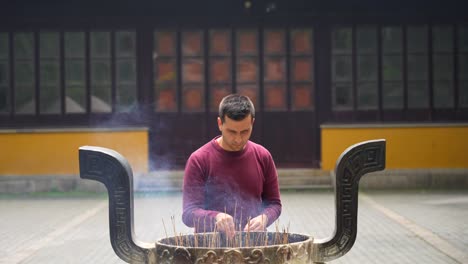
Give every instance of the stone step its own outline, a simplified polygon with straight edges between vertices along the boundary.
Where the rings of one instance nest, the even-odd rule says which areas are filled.
[[[303,189],[326,188],[331,188],[331,180],[329,172],[315,169],[279,169],[278,173],[280,189]],[[173,171],[154,171],[148,174],[137,177],[136,176],[134,181],[135,191],[141,191],[145,192],[156,191],[181,191],[183,183],[183,170],[175,170]]]
[[[380,172],[370,173],[361,179],[359,188],[366,189],[387,189],[391,190],[400,189],[468,189],[468,169],[464,168],[451,169],[413,169],[387,170]],[[44,192],[56,191],[61,192],[73,191],[84,192],[108,192],[103,184],[95,181],[81,179],[78,175],[63,175],[59,176],[45,175],[0,175],[0,194]],[[332,172],[315,169],[278,169],[280,189],[316,189],[333,188]],[[180,192],[182,189],[184,170],[175,170],[173,171],[156,171],[143,175],[135,175],[133,184],[135,192],[171,191]]]

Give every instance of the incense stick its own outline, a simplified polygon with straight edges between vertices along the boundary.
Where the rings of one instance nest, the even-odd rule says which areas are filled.
[[[290,225],[289,221],[287,226],[284,226],[280,229],[279,224],[280,226],[279,220],[275,220],[275,232],[269,233],[267,227],[262,231],[251,232],[251,222],[252,218],[250,216],[247,218],[246,231],[236,231],[233,238],[228,237],[227,232],[223,231],[226,237],[224,239],[216,223],[209,233],[206,232],[206,215],[203,220],[203,234],[199,233],[201,218],[193,219],[196,232],[192,235],[189,234],[177,233],[176,226],[175,217],[171,215],[171,219],[173,227],[174,237],[169,237],[167,228],[164,219],[161,219],[164,229],[166,243],[173,243],[173,245],[187,247],[200,247],[219,248],[223,247],[228,248],[257,247],[262,246],[286,244],[290,243],[289,239]],[[242,209],[241,211],[241,219],[238,225],[239,230],[242,230]],[[210,220],[210,226],[213,227],[213,221]],[[261,216],[263,222],[265,216]],[[234,224],[236,227],[236,222]]]
[[[164,220],[162,217],[162,221],[163,225],[166,238],[167,243],[169,243],[168,238],[167,230],[164,222]]]

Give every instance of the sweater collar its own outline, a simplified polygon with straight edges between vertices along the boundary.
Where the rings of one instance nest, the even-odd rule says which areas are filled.
[[[245,146],[242,150],[238,151],[228,151],[222,148],[217,141],[217,139],[221,137],[221,135],[219,135],[214,138],[213,139],[211,142],[214,148],[219,152],[224,155],[234,157],[240,156],[246,152],[250,146],[251,143],[250,140],[248,140]]]

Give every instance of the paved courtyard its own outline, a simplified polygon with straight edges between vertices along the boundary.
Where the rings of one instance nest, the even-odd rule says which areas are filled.
[[[344,256],[329,263],[445,263],[468,263],[468,191],[444,191],[430,192],[418,191],[378,192],[374,191],[359,193],[358,236],[352,249]],[[3,195],[0,199],[0,263],[124,263],[114,254],[109,241],[107,196],[103,195],[65,194],[49,195],[21,196]],[[279,227],[290,227],[290,232],[309,234],[317,238],[324,238],[332,235],[334,227],[334,197],[332,191],[322,190],[282,192],[283,212],[280,218]],[[181,221],[181,193],[155,194],[142,193],[135,198],[135,231],[138,241],[153,242],[165,236],[163,221],[172,228],[171,217],[176,219],[175,227],[177,232],[188,233],[192,232]],[[274,225],[268,229],[274,232]]]

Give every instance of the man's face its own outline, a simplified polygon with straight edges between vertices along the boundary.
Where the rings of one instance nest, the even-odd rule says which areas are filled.
[[[218,117],[218,127],[222,134],[222,140],[221,144],[224,149],[230,151],[238,151],[242,150],[245,146],[251,135],[253,127],[254,120],[251,115],[249,115],[241,121],[236,121],[225,116],[225,121],[226,122],[222,123],[221,118]]]

